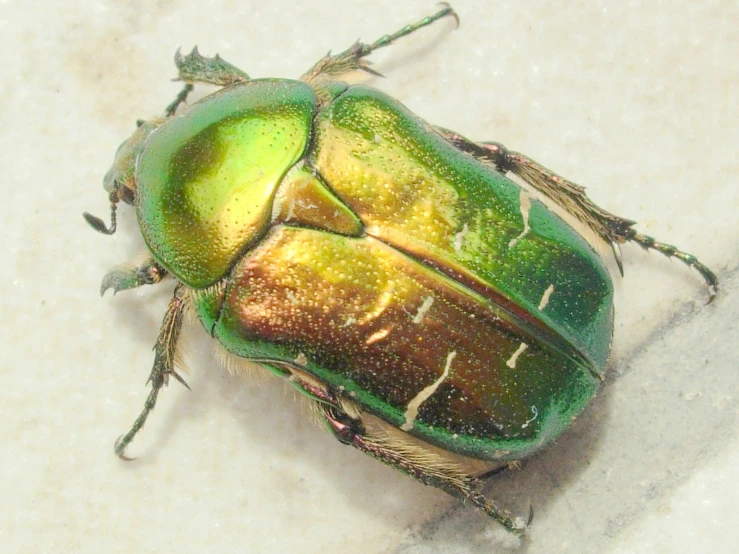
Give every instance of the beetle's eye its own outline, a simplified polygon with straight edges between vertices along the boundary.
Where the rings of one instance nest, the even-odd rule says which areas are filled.
[[[135,196],[135,191],[130,187],[123,183],[116,178],[113,182],[113,190],[117,191],[118,197],[120,200],[130,205],[134,204]]]
[[[119,191],[119,195],[122,201],[128,204],[133,204],[135,196],[135,194],[133,190],[127,186],[121,185],[117,182],[115,184]]]

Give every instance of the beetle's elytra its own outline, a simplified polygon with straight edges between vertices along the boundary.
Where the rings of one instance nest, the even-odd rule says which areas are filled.
[[[478,507],[515,533],[522,533],[529,523],[500,509],[479,492],[480,476],[492,467],[526,457],[556,438],[593,397],[608,362],[613,326],[612,280],[600,256],[578,233],[529,192],[535,191],[583,223],[611,246],[621,268],[619,244],[628,241],[679,259],[697,270],[709,285],[709,301],[716,295],[717,277],[694,257],[637,232],[632,221],[611,214],[594,205],[580,187],[496,143],[474,141],[428,123],[379,90],[341,81],[348,72],[368,69],[368,54],[455,12],[447,4],[439,12],[368,45],[359,42],[339,54],[325,56],[299,80],[254,79],[219,57],[205,58],[195,50],[174,60],[185,86],[161,118],[143,122],[121,147],[103,182],[112,206],[111,226],[86,213],[84,218],[97,230],[111,235],[116,229],[116,206],[121,200],[134,206],[151,259],[136,269],[116,269],[105,275],[100,292],[129,289],[170,278],[178,282],[156,341],[151,393],[139,418],[115,446],[121,457],[153,408],[159,391],[171,376],[181,381],[173,365],[184,312],[193,310],[205,328],[232,356],[259,363],[310,396],[323,420],[339,440]],[[196,81],[223,88],[189,107],[182,106]],[[507,178],[516,175],[526,188]]]

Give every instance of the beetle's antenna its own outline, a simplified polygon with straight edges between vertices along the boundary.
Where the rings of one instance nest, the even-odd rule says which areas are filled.
[[[109,228],[102,219],[87,212],[83,212],[83,216],[87,223],[94,229],[99,232],[110,236],[116,232],[117,224],[117,217],[116,213],[117,207],[117,203],[119,202],[120,198],[117,188],[110,192],[109,198],[111,203],[111,222]]]

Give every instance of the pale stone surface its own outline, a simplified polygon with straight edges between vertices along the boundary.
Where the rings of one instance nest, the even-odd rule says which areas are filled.
[[[106,217],[106,197],[99,185],[118,145],[133,129],[135,119],[158,115],[177,91],[171,57],[178,46],[219,54],[254,76],[297,77],[329,49],[340,50],[360,37],[369,41],[435,10],[433,1],[293,2],[287,0],[170,2],[3,2],[0,11],[0,122],[0,156],[5,194],[0,210],[5,235],[0,304],[4,344],[1,369],[0,540],[4,552],[351,552],[386,553],[523,551],[597,553],[698,551],[729,552],[739,538],[737,403],[739,176],[739,7],[729,0],[676,5],[652,2],[456,2],[463,26],[440,24],[374,56],[375,68],[388,77],[371,81],[429,120],[474,138],[500,141],[588,187],[593,198],[611,211],[639,220],[643,231],[699,255],[725,281],[714,305],[703,307],[706,294],[697,275],[657,255],[624,248],[626,278],[617,277],[617,324],[612,365],[601,395],[563,438],[514,475],[495,478],[490,495],[523,514],[532,503],[537,515],[529,537],[521,546],[483,516],[338,443],[310,421],[276,381],[260,387],[243,383],[212,362],[210,343],[194,325],[188,359],[191,393],[176,384],[164,391],[156,413],[130,451],[140,459],[126,465],[112,454],[113,441],[133,420],[144,403],[153,342],[172,286],[97,298],[98,283],[109,266],[135,259],[143,250],[131,210],[122,209],[118,235],[108,238],[90,231],[80,216],[84,209]]]

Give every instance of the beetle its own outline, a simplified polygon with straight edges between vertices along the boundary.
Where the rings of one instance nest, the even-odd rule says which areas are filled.
[[[531,522],[503,510],[480,491],[481,479],[493,469],[517,462],[551,443],[594,396],[608,363],[613,329],[613,283],[604,262],[593,247],[551,208],[557,207],[610,245],[622,275],[621,243],[630,242],[678,259],[698,271],[709,287],[709,302],[717,295],[718,277],[693,256],[634,230],[635,222],[612,214],[593,204],[581,187],[496,142],[476,142],[452,131],[428,123],[376,88],[344,82],[347,73],[358,70],[377,75],[366,59],[372,52],[445,17],[459,18],[447,3],[438,12],[368,44],[358,42],[338,54],[325,56],[298,80],[255,79],[220,57],[203,57],[195,47],[187,56],[176,52],[175,64],[184,87],[159,118],[139,122],[136,131],[119,148],[103,183],[111,204],[111,223],[84,212],[84,219],[98,232],[114,234],[118,202],[132,204],[151,257],[137,268],[115,268],[104,277],[100,290],[117,292],[173,278],[177,283],[156,340],[150,392],[143,411],[114,448],[121,458],[155,406],[159,392],[171,377],[186,385],[174,367],[183,317],[190,311],[233,359],[255,362],[284,379],[310,399],[317,414],[338,440],[483,510],[510,531],[521,535]],[[196,82],[217,85],[221,89],[189,106],[184,105]]]

